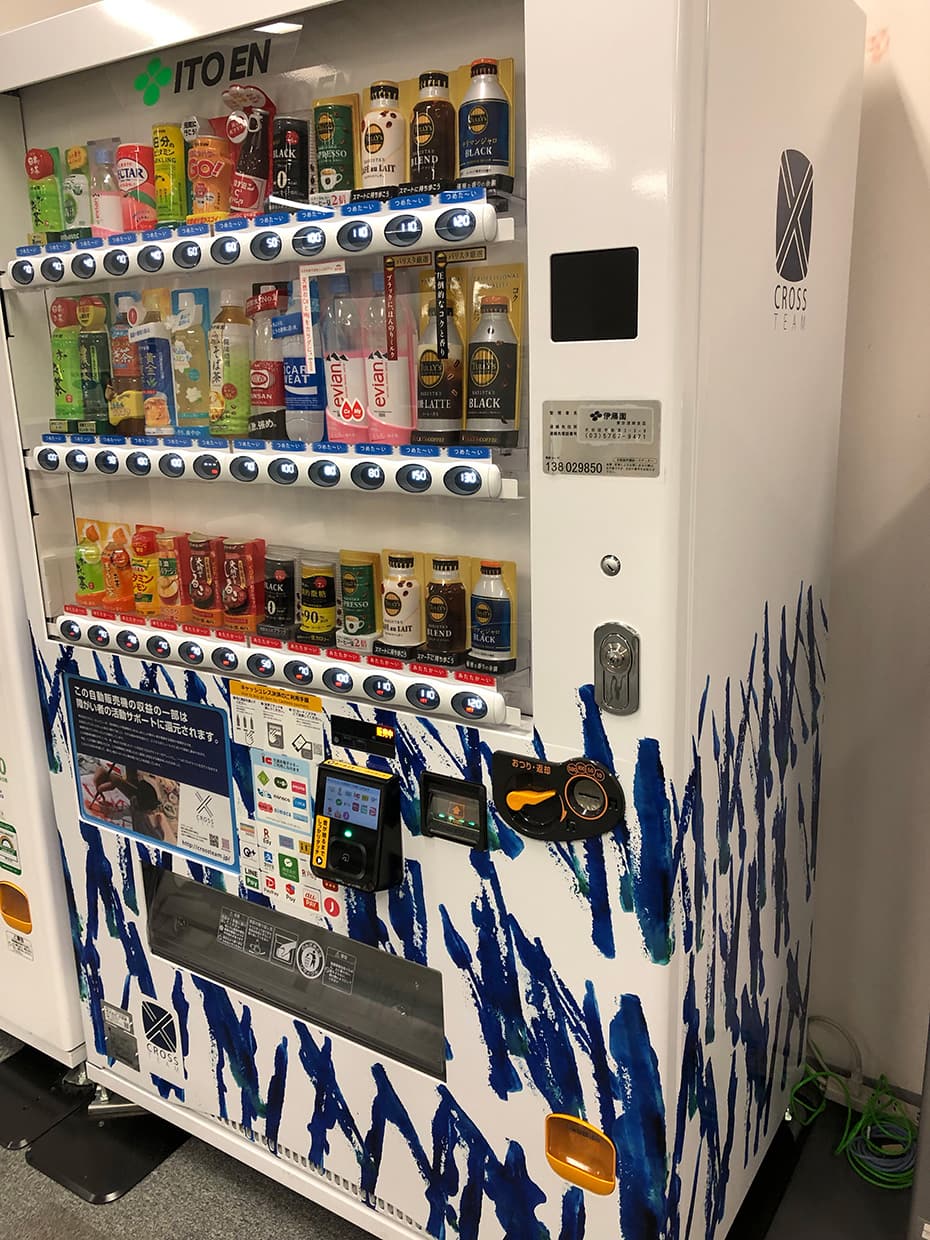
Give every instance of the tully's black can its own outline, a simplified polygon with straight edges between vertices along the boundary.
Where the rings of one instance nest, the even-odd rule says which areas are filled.
[[[310,189],[309,146],[308,121],[296,118],[283,116],[276,116],[273,127],[273,158],[271,194],[297,202],[308,202]]]

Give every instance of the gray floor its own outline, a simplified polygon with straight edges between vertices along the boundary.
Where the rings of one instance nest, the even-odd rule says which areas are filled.
[[[0,1151],[0,1240],[223,1240],[246,1235],[259,1240],[370,1240],[364,1232],[195,1139],[191,1139],[126,1197],[110,1206],[89,1206],[29,1167],[22,1152]],[[832,1108],[814,1127],[766,1240],[904,1240],[908,1210],[907,1194],[886,1192],[863,1183],[833,1151],[842,1127],[842,1113]],[[4,1036],[0,1033],[0,1059],[4,1058]]]

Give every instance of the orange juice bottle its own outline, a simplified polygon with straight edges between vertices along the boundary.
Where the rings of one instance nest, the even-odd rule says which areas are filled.
[[[104,605],[115,610],[126,610],[133,606],[133,577],[131,560],[127,542],[127,533],[124,527],[118,525],[113,531],[103,553]]]

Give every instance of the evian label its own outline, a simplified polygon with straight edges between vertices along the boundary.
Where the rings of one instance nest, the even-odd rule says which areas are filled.
[[[349,442],[365,441],[368,437],[365,384],[365,362],[361,354],[345,355],[331,353],[325,357],[325,372],[328,397],[327,412],[327,426],[330,437],[336,441]]]
[[[391,361],[380,351],[374,351],[365,359],[371,441],[389,443],[409,442],[412,420],[409,358],[404,357]]]

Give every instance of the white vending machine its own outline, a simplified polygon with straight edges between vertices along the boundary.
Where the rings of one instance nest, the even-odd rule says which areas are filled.
[[[344,1],[282,16],[279,3],[117,6],[106,0],[0,38],[0,64],[22,110],[2,138],[20,144],[26,171],[5,189],[31,203],[31,233],[4,257],[10,379],[2,418],[17,540],[36,551],[25,589],[49,742],[51,782],[70,890],[91,1078],[383,1237],[675,1237],[725,1235],[779,1123],[803,1058],[817,846],[831,531],[860,100],[863,17],[849,0],[591,3]]]
[[[5,478],[0,488],[0,520],[6,532],[0,556],[5,587],[0,598],[0,632],[5,653],[0,665],[0,698],[5,706],[0,717],[0,1030],[69,1069],[84,1060],[84,1037],[71,935],[69,900],[63,879],[60,841],[46,772],[51,758],[35,691],[36,656],[22,591],[18,540],[13,531],[13,516]],[[12,203],[0,229],[7,247],[15,247],[28,227],[28,200]],[[0,1122],[0,1142],[15,1141],[42,1119],[23,1119],[18,1106]],[[5,96],[0,99],[0,113],[4,126],[21,125],[18,101]],[[0,160],[4,175],[19,179],[18,149],[3,149]],[[56,1075],[61,1071],[27,1054],[33,1072]],[[22,483],[15,481],[15,504],[22,504]],[[7,1075],[0,1076],[0,1097],[6,1098]],[[30,573],[33,555],[30,543],[24,547]],[[18,450],[11,438],[4,446],[18,456]]]

